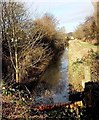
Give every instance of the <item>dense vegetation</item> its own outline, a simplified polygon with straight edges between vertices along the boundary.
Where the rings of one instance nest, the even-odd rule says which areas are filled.
[[[76,40],[72,41],[69,45],[69,51],[68,53],[70,61],[69,62],[69,73],[68,71],[69,75],[68,73],[69,79],[69,83],[73,85],[76,90],[81,91],[83,89],[84,85],[84,83],[90,81],[88,80],[94,81],[98,81],[99,79],[98,75],[99,67],[98,68],[99,56],[98,58],[99,54],[97,50],[98,46],[97,44],[97,46],[89,43],[87,42],[83,42],[79,40],[75,41]],[[75,52],[72,52],[73,51]],[[75,54],[76,53],[78,54]]]
[[[88,17],[87,17],[84,23],[83,23],[78,26],[73,34],[74,37],[80,39],[80,40],[95,44],[97,43],[97,29],[95,21],[95,18],[92,16]]]
[[[3,105],[2,109],[3,113],[3,118],[13,119],[18,118],[24,118],[24,114],[28,114],[31,109],[30,107],[34,102],[34,94],[30,92],[31,85],[33,89],[34,87],[39,82],[41,77],[45,71],[52,61],[53,60],[57,60],[63,52],[67,44],[65,37],[66,33],[62,31],[62,29],[57,27],[58,23],[54,16],[50,14],[47,13],[41,16],[40,18],[30,19],[29,13],[25,10],[24,4],[16,2],[2,2],[1,7],[0,5],[1,11],[1,27],[2,27],[1,31],[2,35],[2,79],[3,77],[2,85]]]
[[[3,79],[8,82],[14,81],[18,83],[29,83],[33,81],[37,81],[45,70],[51,61],[54,57],[54,56],[63,51],[66,45],[65,34],[61,29],[57,28],[57,21],[54,17],[54,16],[49,14],[45,14],[40,18],[33,19],[33,20],[28,18],[30,17],[28,16],[23,4],[15,2],[7,2],[9,3],[3,2],[1,7],[2,9],[2,36],[3,62],[3,67],[2,65],[3,71]]]
[[[62,28],[58,28],[58,23],[56,19],[53,15],[47,13],[39,17],[31,20],[23,4],[16,2],[2,2],[0,7],[1,11],[1,24],[2,30],[1,28],[2,38],[2,78],[3,76],[2,85],[2,96],[3,100],[2,105],[2,113],[3,111],[2,118],[5,119],[60,119],[73,120],[94,119],[94,118],[98,119],[98,115],[99,111],[97,109],[97,115],[93,115],[94,111],[88,109],[78,105],[73,104],[69,104],[64,106],[57,107],[51,110],[45,110],[41,111],[38,109],[34,109],[36,108],[35,91],[30,91],[30,86],[32,86],[32,90],[40,80],[40,79],[52,61],[56,62],[63,52],[65,48],[68,44],[69,36],[67,41],[66,38],[66,34]],[[96,27],[95,22],[93,17],[89,17],[83,24],[79,25],[74,33],[74,37],[76,38],[96,44],[97,43],[92,41],[96,39]],[[97,71],[98,71],[99,54],[92,50],[87,55],[82,57],[81,59],[77,59],[72,65],[76,66],[77,70],[77,65],[81,64],[82,65],[91,63],[93,66],[91,67],[92,71],[92,77],[93,81],[97,81],[98,77]],[[96,46],[92,45],[86,46],[85,42],[74,41],[73,45],[76,46],[76,50],[81,52],[81,56],[84,51],[79,51],[84,47],[88,47],[90,48],[94,46],[96,49]],[[75,52],[75,46],[71,52],[71,53]],[[73,58],[74,61],[76,57],[76,54]],[[73,80],[78,79],[74,76]],[[81,42],[82,46],[78,47]],[[82,72],[80,66],[80,74]],[[82,76],[80,75],[79,81]]]

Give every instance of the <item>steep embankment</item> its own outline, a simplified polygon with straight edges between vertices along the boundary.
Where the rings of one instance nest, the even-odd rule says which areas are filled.
[[[83,57],[87,58],[88,52],[88,51],[93,50],[95,53],[98,49],[98,47],[94,45],[90,44],[86,42],[84,42],[77,40],[72,40],[74,41],[69,41],[69,50],[68,54],[69,58],[69,70],[68,74],[69,78],[69,81],[71,85],[71,87],[73,87],[77,90],[82,90],[83,86],[84,88],[84,83],[91,80],[91,73],[90,69],[91,67],[91,63],[87,64],[82,64],[82,61],[81,61]],[[78,64],[75,64],[76,63]]]

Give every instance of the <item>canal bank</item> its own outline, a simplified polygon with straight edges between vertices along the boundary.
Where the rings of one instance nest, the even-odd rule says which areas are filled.
[[[41,104],[54,104],[68,102],[69,100],[69,96],[68,94],[69,90],[68,75],[68,49],[66,48],[64,52],[61,56],[57,61],[53,61],[45,72],[41,79],[40,83],[38,85],[35,89],[36,96],[36,100],[37,104],[43,103]]]
[[[72,40],[70,41],[69,42],[68,58],[69,59],[68,70],[68,77],[70,86],[72,90],[83,91],[85,83],[85,82],[92,81],[94,80],[92,80],[92,76],[91,72],[92,73],[91,69],[92,67],[92,62],[91,64],[90,59],[89,57],[89,61],[85,63],[87,64],[82,64],[84,63],[83,61],[88,59],[89,54],[94,54],[92,53],[97,52],[98,47],[97,45],[93,45],[89,43],[80,41],[81,40]],[[96,70],[92,71],[95,72],[95,71]]]

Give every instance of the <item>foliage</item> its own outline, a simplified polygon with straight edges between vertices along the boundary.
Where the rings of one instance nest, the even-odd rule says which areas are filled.
[[[80,60],[79,57],[74,63],[73,61],[73,65],[77,64],[75,65],[79,64],[77,65],[82,64],[87,64],[88,66],[88,63],[91,64],[93,60],[98,60],[99,58],[99,53],[98,52],[94,52],[92,48],[91,50],[88,51],[88,55],[83,56]]]
[[[54,16],[51,15],[47,13],[48,14],[44,14],[41,18],[39,18],[33,21],[34,25],[34,27],[37,27],[35,28],[40,30],[43,35],[44,33],[43,42],[47,43],[45,42],[49,42],[54,48],[55,46],[55,49],[63,49],[65,46],[66,41],[65,38],[66,34],[64,30],[63,32],[62,29],[58,29],[57,26],[57,21],[54,17]]]
[[[6,76],[10,76],[10,79],[14,79],[18,78],[19,69],[18,62],[19,52],[22,47],[23,47],[22,42],[23,39],[24,41],[24,43],[27,39],[26,31],[27,29],[23,27],[25,26],[27,21],[26,18],[26,10],[25,12],[23,4],[16,2],[2,2],[1,7],[2,5],[2,17],[1,15],[2,23],[1,21],[2,29],[2,43],[3,59],[3,77],[7,77],[8,80],[8,77]],[[16,78],[14,77],[16,74]],[[13,73],[13,78],[12,76]],[[18,82],[17,79],[16,81]],[[6,64],[7,63],[9,64]]]
[[[99,69],[99,66],[98,68],[99,62],[99,53],[98,52],[94,52],[91,48],[91,50],[89,50],[87,55],[84,56],[80,59],[78,59],[74,62],[73,62],[72,66],[73,64],[73,71],[75,75],[76,73],[80,75],[81,78],[81,75],[84,79],[83,75],[84,76],[83,70],[84,72],[83,68],[84,70],[84,66],[89,66],[91,77],[91,81],[99,81],[99,76],[98,78],[99,74],[98,76],[99,71],[98,73]]]
[[[55,18],[51,15],[50,14],[46,14],[40,18],[37,19],[33,21],[35,27],[36,25],[37,29],[38,27],[39,29],[42,33],[45,33],[45,37],[48,38],[44,40],[53,40],[53,37],[56,31],[56,22]]]
[[[84,23],[80,24],[76,29],[74,33],[74,37],[80,39],[84,41],[86,41],[93,42],[91,41],[96,39],[97,30],[94,17],[92,16],[89,17],[87,17]]]
[[[65,33],[62,31],[57,29],[57,20],[52,15],[48,14],[43,15],[41,18],[38,18],[34,20],[29,19],[27,15],[27,13],[23,4],[22,3],[14,2],[3,2],[2,5],[2,32],[3,60],[3,78],[9,82],[15,80],[16,80],[16,82],[24,83],[28,83],[36,80],[40,78],[41,75],[45,70],[55,55],[61,51],[63,51],[66,44],[65,37]]]

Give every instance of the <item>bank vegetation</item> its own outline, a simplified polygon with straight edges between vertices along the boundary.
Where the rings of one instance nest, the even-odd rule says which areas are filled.
[[[2,2],[1,6],[1,10],[2,16],[1,15],[2,37],[2,54],[3,52],[2,59],[2,72],[3,80],[7,82],[8,83],[14,82],[18,83],[27,84],[33,82],[38,81],[50,63],[55,57],[59,57],[62,52],[65,48],[66,45],[65,34],[61,29],[57,27],[58,23],[56,19],[53,15],[46,13],[39,18],[31,19],[30,18],[24,6],[24,4],[16,2]]]

